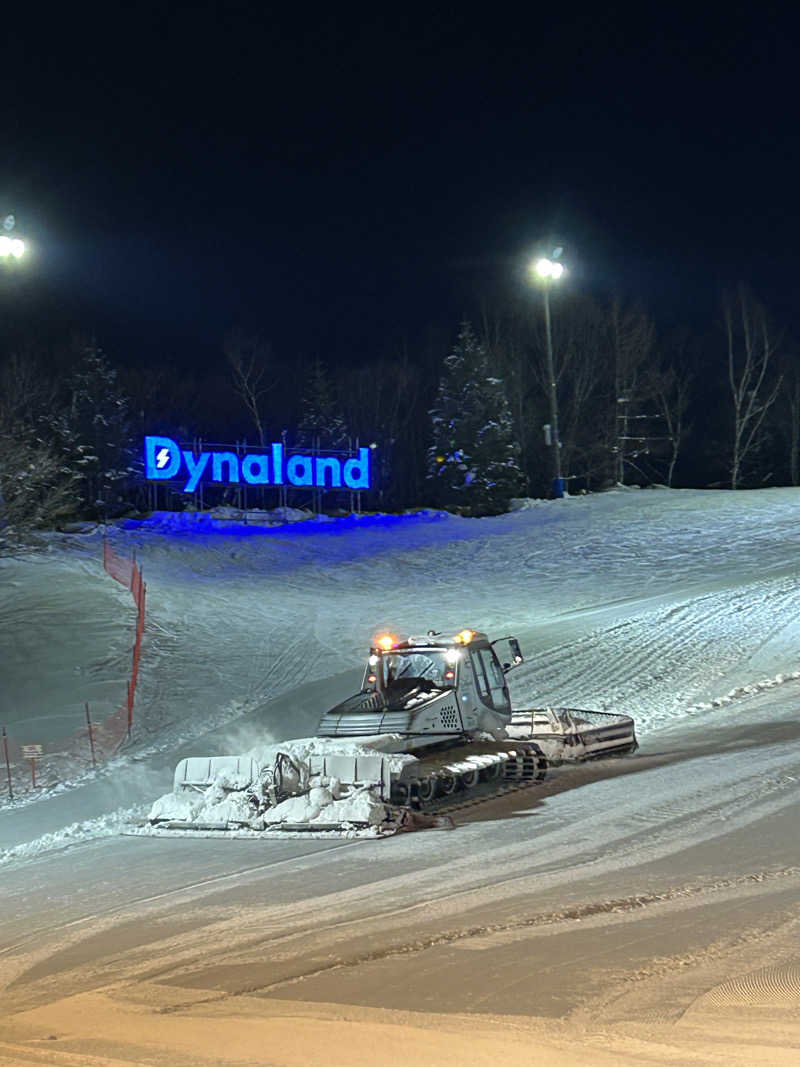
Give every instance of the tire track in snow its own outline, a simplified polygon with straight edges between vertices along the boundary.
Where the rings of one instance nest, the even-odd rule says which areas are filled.
[[[784,578],[706,594],[682,603],[637,615],[619,624],[596,630],[575,642],[538,652],[519,670],[515,703],[578,705],[633,714],[639,725],[653,726],[709,695],[709,687],[745,659],[751,659],[794,621],[799,589],[797,579]],[[778,666],[789,671],[797,664],[782,661]]]

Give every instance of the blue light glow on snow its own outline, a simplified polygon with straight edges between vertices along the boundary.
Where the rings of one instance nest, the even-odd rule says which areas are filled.
[[[279,537],[342,536],[357,530],[382,530],[453,520],[454,516],[446,512],[431,510],[423,510],[405,515],[378,514],[341,516],[336,518],[314,517],[299,521],[272,519],[268,513],[252,512],[247,522],[238,518],[229,518],[209,512],[158,512],[143,520],[128,519],[117,524],[123,529],[145,533],[150,532],[179,537],[203,537],[214,536],[238,538],[269,536]]]

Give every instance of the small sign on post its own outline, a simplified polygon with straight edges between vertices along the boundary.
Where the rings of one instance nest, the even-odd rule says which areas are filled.
[[[36,762],[43,754],[43,749],[42,745],[36,744],[22,745],[22,756],[30,762],[32,777],[32,788],[36,789]]]
[[[10,765],[8,746],[8,740],[5,725],[2,728],[2,737],[5,760],[7,772],[9,800],[13,801],[14,797],[12,783]]]

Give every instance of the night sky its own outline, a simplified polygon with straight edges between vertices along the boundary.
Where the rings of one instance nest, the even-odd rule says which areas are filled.
[[[94,331],[112,358],[209,362],[219,351],[224,330],[237,326],[260,331],[285,360],[318,355],[336,364],[370,357],[404,339],[413,347],[428,327],[454,328],[482,292],[514,285],[538,241],[555,236],[564,246],[573,286],[644,300],[665,322],[714,323],[721,286],[746,278],[784,326],[793,331],[798,215],[797,53],[793,23],[762,5],[701,12],[635,13],[621,7],[566,14],[532,5],[524,19],[504,5],[484,6],[478,16],[452,4],[429,10],[299,6],[233,4],[132,5],[40,11],[5,28],[0,212],[13,211],[34,252],[17,278],[4,277],[3,333]]]

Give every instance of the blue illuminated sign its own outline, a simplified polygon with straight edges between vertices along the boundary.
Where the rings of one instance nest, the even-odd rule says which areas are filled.
[[[229,485],[240,484],[255,486],[291,486],[302,488],[365,490],[370,488],[370,448],[360,447],[356,455],[348,457],[332,455],[315,456],[294,452],[285,455],[283,443],[273,443],[263,451],[239,454],[232,451],[202,451],[198,453],[181,447],[171,438],[160,436],[145,436],[145,467],[147,480],[172,480],[187,477],[183,492],[193,493],[201,482]]]

